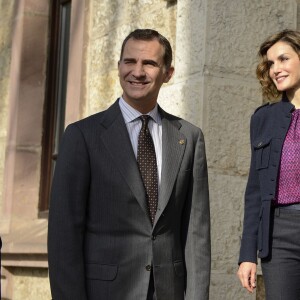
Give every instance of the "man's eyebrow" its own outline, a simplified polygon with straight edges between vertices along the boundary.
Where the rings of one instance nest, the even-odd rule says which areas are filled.
[[[126,57],[122,59],[123,61],[130,62],[134,62],[137,60],[133,58],[126,58]]]
[[[156,66],[160,65],[155,61],[150,59],[147,59],[142,61],[144,62],[142,63],[147,64],[151,64]]]

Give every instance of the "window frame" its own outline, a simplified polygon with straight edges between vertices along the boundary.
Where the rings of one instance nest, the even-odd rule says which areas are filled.
[[[46,86],[43,119],[42,153],[41,158],[41,170],[40,193],[38,209],[40,218],[47,217],[49,208],[50,194],[53,173],[58,152],[59,142],[64,129],[67,89],[68,66],[70,33],[71,25],[71,10],[72,0],[52,0],[50,11],[50,22],[49,26],[50,30],[47,68],[46,77]],[[63,23],[64,5],[70,5],[69,10],[69,16],[67,16],[68,23]]]

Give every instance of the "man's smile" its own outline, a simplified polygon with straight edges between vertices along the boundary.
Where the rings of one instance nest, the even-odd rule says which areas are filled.
[[[131,85],[138,86],[143,86],[149,83],[150,82],[144,82],[132,81],[128,81]]]

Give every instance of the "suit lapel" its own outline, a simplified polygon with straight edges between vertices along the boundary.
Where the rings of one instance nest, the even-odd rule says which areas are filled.
[[[127,183],[142,208],[146,214],[148,218],[148,211],[145,194],[145,190],[142,181],[130,140],[126,126],[121,112],[118,101],[108,109],[106,116],[102,123],[102,124],[107,130],[101,135],[101,139],[103,143],[112,157],[117,167],[120,171],[124,179]]]
[[[145,191],[138,167],[127,130],[118,102],[117,100],[107,111],[106,115],[101,124],[107,129],[100,135],[103,144],[107,149],[120,172],[142,208],[150,222],[145,193]],[[158,208],[155,219],[154,226],[168,203],[177,177],[186,145],[186,137],[179,130],[181,125],[177,118],[166,113],[159,107],[162,120],[162,165],[161,184],[158,204]]]
[[[154,225],[155,225],[169,201],[179,170],[186,145],[186,138],[179,130],[181,125],[177,118],[167,114],[163,110],[159,109],[162,117],[162,169],[160,191],[158,203],[158,209],[157,211]]]

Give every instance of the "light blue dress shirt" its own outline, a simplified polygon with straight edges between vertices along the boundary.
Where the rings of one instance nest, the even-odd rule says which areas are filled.
[[[120,97],[119,101],[119,105],[127,128],[136,159],[137,158],[138,138],[142,125],[142,121],[138,118],[143,114],[138,111],[132,107],[121,97]],[[150,111],[147,115],[151,116],[148,125],[149,130],[152,137],[155,149],[156,155],[158,174],[158,181],[159,187],[161,180],[162,158],[162,125],[161,118],[158,112],[157,104],[154,109]]]

